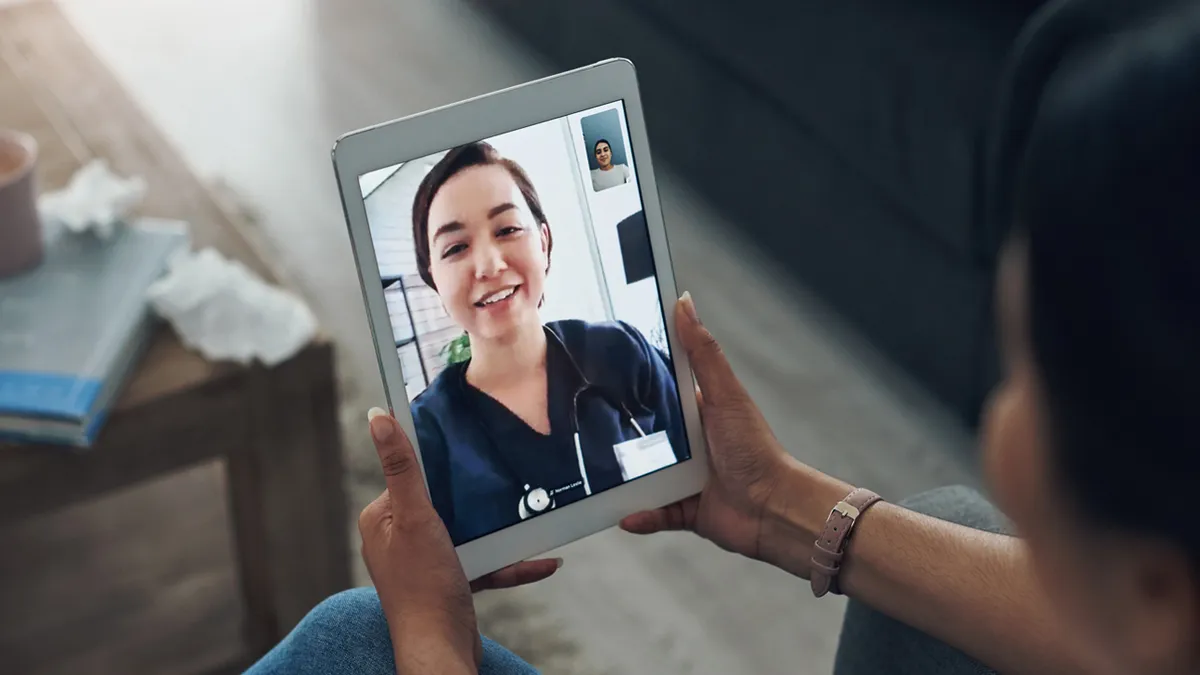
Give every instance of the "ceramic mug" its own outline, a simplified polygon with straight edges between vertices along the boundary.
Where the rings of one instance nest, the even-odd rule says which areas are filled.
[[[33,136],[20,132],[0,129],[0,279],[11,276],[33,269],[41,262],[43,255],[43,242],[40,221],[37,208],[37,194],[35,180],[35,168],[37,161],[37,144]]]

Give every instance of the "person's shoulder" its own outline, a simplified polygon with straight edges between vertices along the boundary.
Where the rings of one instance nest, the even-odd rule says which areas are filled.
[[[592,322],[575,319],[568,319],[547,323],[547,327],[558,335],[569,349],[581,349],[589,352],[600,351],[610,353],[615,349],[622,350],[643,351],[647,341],[635,327],[623,321],[614,321]]]
[[[464,364],[452,364],[439,373],[429,385],[414,398],[410,406],[414,419],[420,418],[437,417],[449,407],[454,390],[461,378]]]
[[[546,327],[553,331],[561,337],[598,336],[607,336],[630,335],[631,332],[637,332],[636,328],[623,321],[589,321],[581,319],[563,319],[545,323]]]

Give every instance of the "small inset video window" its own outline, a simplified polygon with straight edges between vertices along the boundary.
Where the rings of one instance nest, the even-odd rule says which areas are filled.
[[[599,192],[632,182],[633,178],[627,151],[623,138],[620,118],[616,109],[611,109],[582,118],[580,122],[586,151],[588,157],[591,180],[594,191]]]

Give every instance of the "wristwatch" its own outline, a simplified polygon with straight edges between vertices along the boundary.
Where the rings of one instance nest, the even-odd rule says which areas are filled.
[[[811,563],[810,581],[814,595],[819,598],[830,592],[838,594],[837,579],[846,545],[858,518],[872,505],[882,499],[878,494],[863,488],[856,488],[834,506],[830,513],[823,530],[815,543]]]

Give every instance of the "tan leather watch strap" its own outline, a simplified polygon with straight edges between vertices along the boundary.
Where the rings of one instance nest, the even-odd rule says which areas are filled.
[[[839,593],[836,582],[840,569],[846,543],[858,518],[873,504],[882,499],[878,494],[863,488],[857,488],[851,492],[832,509],[821,534],[815,543],[812,559],[810,578],[813,592],[816,597],[823,597],[827,592]]]

